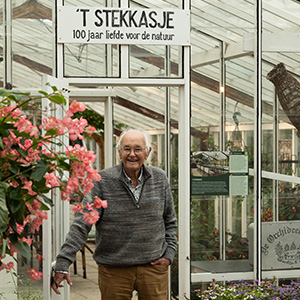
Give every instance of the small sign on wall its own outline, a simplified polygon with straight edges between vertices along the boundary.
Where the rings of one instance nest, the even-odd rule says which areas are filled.
[[[193,154],[192,161],[191,192],[192,195],[228,195],[232,196],[239,195],[248,195],[248,153],[246,152],[211,151],[200,151]]]
[[[248,164],[248,153],[246,152],[230,152],[229,159],[229,194],[233,196],[234,195],[248,195],[248,175],[249,171]]]
[[[300,221],[282,221],[278,222],[266,222],[262,223],[262,266],[263,270],[278,269],[300,268]]]
[[[106,8],[92,7],[57,6],[57,29],[58,43],[85,43],[120,44],[151,44],[174,45],[190,45],[190,10],[168,9],[163,10],[151,9]]]

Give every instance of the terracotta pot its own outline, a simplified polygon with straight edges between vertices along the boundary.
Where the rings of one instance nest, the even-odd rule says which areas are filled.
[[[300,83],[289,73],[287,71],[283,63],[280,63],[274,67],[267,75],[267,79],[271,81],[274,85],[276,90],[277,95],[283,109],[287,115],[292,124],[295,126],[298,131],[297,134],[299,138],[300,136]]]

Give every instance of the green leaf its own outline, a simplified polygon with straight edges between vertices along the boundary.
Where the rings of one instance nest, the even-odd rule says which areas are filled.
[[[84,194],[83,191],[82,187],[79,185],[78,188],[81,193]]]
[[[25,203],[26,202],[22,201],[20,202],[20,206],[18,210],[14,213],[12,213],[12,215],[15,219],[17,223],[23,225],[25,215],[26,205],[25,207]]]
[[[5,123],[1,125],[1,129],[7,130],[8,129],[14,129],[14,124],[12,123]],[[5,135],[8,136],[8,134]]]
[[[51,87],[53,91],[57,91],[57,87],[55,86],[50,86],[52,85],[48,82],[47,81],[46,85]]]
[[[48,93],[44,91],[41,90],[37,91],[45,96],[48,96]]]
[[[52,96],[48,96],[48,99],[53,102],[57,104],[61,104],[66,105],[66,99],[61,95],[50,95]]]
[[[17,94],[10,94],[6,96],[8,97],[7,98],[12,100],[16,102],[20,102],[22,100],[22,96]]]
[[[31,258],[31,253],[30,246],[25,242],[19,241],[15,244],[14,245],[18,250],[21,255],[26,258],[29,259]]]
[[[52,208],[54,205],[52,199],[43,194],[39,194],[39,196],[43,198],[45,202],[51,206]]]
[[[41,203],[41,208],[40,209],[44,211],[50,210],[50,208],[42,202]]]
[[[5,89],[1,89],[0,92],[0,96],[4,97],[3,96],[7,93],[7,90]]]
[[[49,192],[50,189],[46,186],[46,180],[44,176],[40,181],[35,181],[34,183],[34,187],[36,187],[39,192],[45,193]]]
[[[10,227],[12,228],[15,233],[17,233],[17,226],[14,220],[13,219],[12,217],[9,222]]]
[[[19,201],[15,199],[11,199],[9,202],[10,211],[14,214],[21,208],[21,201]]]
[[[60,160],[57,165],[57,166],[66,170],[70,170],[71,167],[69,163],[63,162],[65,161]]]
[[[18,168],[19,164],[17,163],[11,163],[11,169],[10,170],[12,174],[17,174],[19,171],[19,166]]]
[[[92,203],[93,200],[90,193],[89,192],[86,196],[87,199],[89,203]]]
[[[24,150],[20,148],[19,147],[18,151],[23,157],[27,157],[28,155],[28,151]]]
[[[6,192],[10,186],[7,182],[0,182],[0,188],[3,188]]]
[[[7,239],[2,239],[2,246],[1,255],[3,258],[6,252],[7,244]]]
[[[4,182],[1,182],[0,185],[0,232],[5,232],[8,226],[7,224],[8,218],[8,209],[6,203],[6,196],[5,191],[6,189],[4,185]]]
[[[25,190],[22,191],[21,187],[19,185],[17,188],[13,188],[10,193],[9,196],[12,199],[19,199],[21,200],[23,196],[24,193],[21,193]]]
[[[48,164],[43,161],[44,160],[39,160],[36,165],[34,169],[34,170],[31,175],[35,180],[40,181],[46,173],[47,172]]]
[[[53,129],[48,130],[45,135],[48,136],[53,136],[57,135],[57,130],[56,130],[52,128]]]

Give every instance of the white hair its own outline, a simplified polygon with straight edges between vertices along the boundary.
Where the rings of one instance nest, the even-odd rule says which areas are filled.
[[[121,143],[124,136],[127,132],[136,131],[137,131],[143,134],[144,136],[146,147],[146,153],[148,153],[150,151],[151,147],[150,139],[148,133],[145,131],[141,129],[125,129],[121,134],[116,146],[117,150],[119,151],[121,147]]]

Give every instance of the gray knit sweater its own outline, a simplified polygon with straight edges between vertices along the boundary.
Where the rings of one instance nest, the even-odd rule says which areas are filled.
[[[92,196],[96,195],[103,200],[107,200],[107,207],[104,211],[101,221],[96,224],[96,247],[93,257],[97,264],[105,266],[128,266],[148,263],[162,257],[167,258],[172,262],[177,248],[176,230],[177,224],[170,187],[164,172],[158,168],[147,166],[143,166],[144,170],[143,174],[144,178],[144,182],[139,202],[137,203],[129,189],[126,185],[121,163],[117,166],[100,171],[101,180],[97,182],[92,190]],[[91,226],[82,219],[82,215],[78,212],[59,254],[56,261],[56,270],[61,271],[67,271],[70,265],[75,259],[76,253],[86,242]]]

